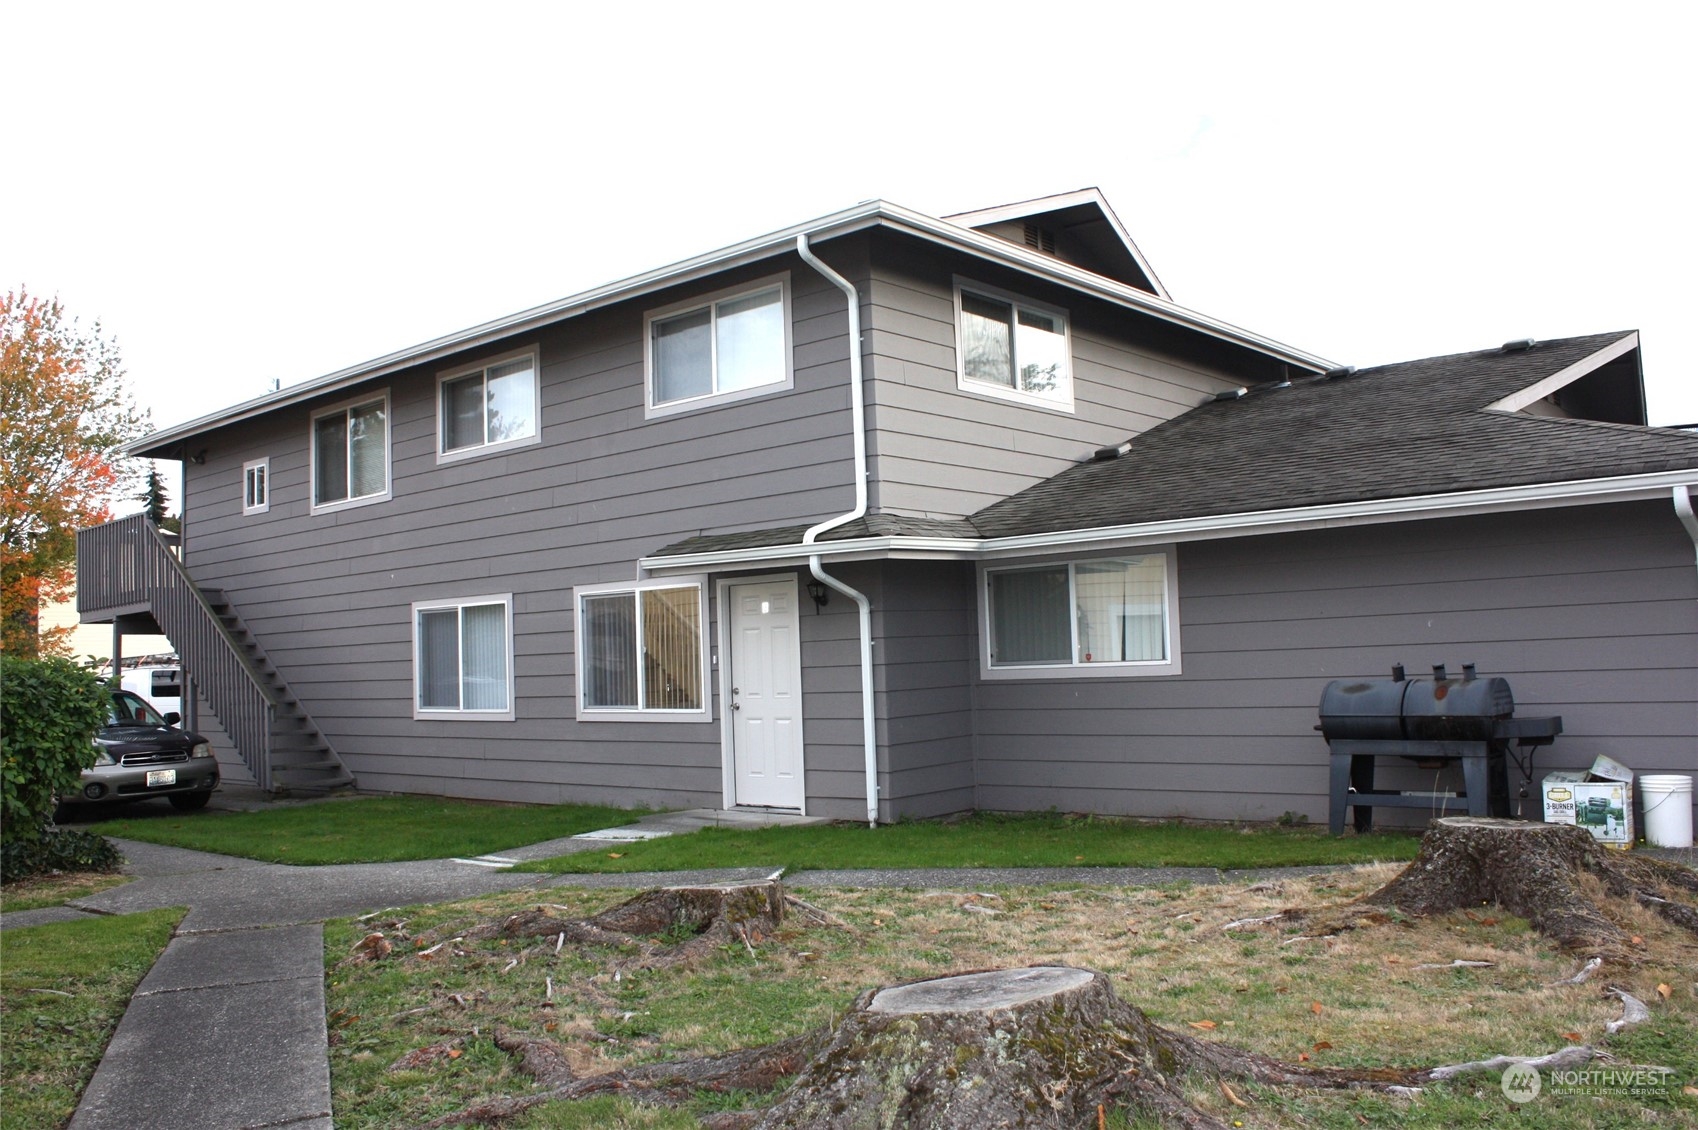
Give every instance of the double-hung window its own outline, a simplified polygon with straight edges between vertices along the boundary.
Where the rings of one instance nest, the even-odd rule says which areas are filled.
[[[1065,312],[964,280],[956,280],[958,384],[963,390],[1072,411],[1073,405],[1071,350],[1067,316]]]
[[[983,673],[992,678],[1099,675],[1179,674],[1175,556],[1171,549],[1135,555],[983,570],[985,656]]]
[[[315,412],[311,421],[313,510],[318,511],[379,501],[390,497],[389,460],[388,392]]]
[[[634,718],[706,721],[711,715],[704,674],[708,667],[703,582],[668,580],[578,587],[577,691],[580,720]]]
[[[540,409],[537,353],[532,350],[444,373],[439,380],[439,462],[538,442]]]
[[[418,602],[412,606],[415,649],[415,718],[452,718],[512,720],[513,708],[511,594]]]
[[[649,313],[646,319],[647,413],[652,416],[758,395],[792,386],[788,276],[778,276],[735,290],[722,292]]]
[[[269,510],[269,458],[244,462],[243,473],[243,515],[262,514]]]

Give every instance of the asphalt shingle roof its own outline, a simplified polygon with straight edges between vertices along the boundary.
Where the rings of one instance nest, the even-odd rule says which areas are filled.
[[[1523,351],[1487,350],[1380,366],[1339,378],[1313,377],[1252,391],[1240,399],[1207,403],[1132,438],[1128,453],[1114,460],[1080,463],[960,521],[876,514],[829,532],[822,541],[874,536],[1002,537],[1271,510],[1698,468],[1698,436],[1684,431],[1486,410],[1492,404],[1597,353],[1627,335],[1619,332],[1543,342]],[[795,544],[806,526],[694,537],[659,550],[659,556]]]
[[[1598,352],[1626,335],[1612,333],[1540,343],[1525,351],[1488,350],[1375,367],[1339,379],[1305,378],[1284,387],[1259,389],[1238,400],[1208,403],[1132,438],[1130,452],[1117,460],[1079,464],[971,516],[985,537],[1006,536],[1644,473],[1698,468],[1698,437],[1681,431],[1485,410],[1487,406]]]

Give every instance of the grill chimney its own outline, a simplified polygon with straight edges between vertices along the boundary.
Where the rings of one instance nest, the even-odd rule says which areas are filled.
[[[1476,678],[1476,665],[1472,663],[1465,663],[1462,668],[1464,682],[1473,682]]]
[[[1441,663],[1439,664],[1434,664],[1432,669],[1435,681],[1446,681],[1448,677],[1445,665]]]
[[[1406,678],[1405,668],[1401,663],[1393,664],[1392,671],[1392,677],[1394,682],[1404,682]]]

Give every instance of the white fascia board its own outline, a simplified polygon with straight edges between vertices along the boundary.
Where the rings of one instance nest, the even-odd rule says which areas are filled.
[[[1100,190],[1094,186],[1065,193],[942,217],[946,221],[969,229],[1060,210],[1082,204],[1094,204],[1099,207],[1119,239],[1162,299],[1172,301],[1171,297]]]
[[[1552,483],[1212,516],[1058,532],[977,539],[902,537],[870,538],[647,558],[638,563],[645,569],[657,574],[802,563],[811,553],[837,560],[889,558],[978,560],[1216,539],[1578,505],[1666,499],[1675,487],[1698,487],[1698,468],[1677,471]]]
[[[1319,372],[1335,367],[1333,363],[1130,287],[1002,240],[881,200],[871,200],[819,218],[413,346],[150,434],[118,449],[125,456],[158,449],[214,428],[228,425],[460,352],[488,345],[622,301],[794,250],[796,238],[805,234],[814,242],[882,225],[1002,263],[1294,365]]]
[[[1634,331],[1606,347],[1523,389],[1486,406],[1484,410],[1515,413],[1563,388],[1591,372],[1639,347],[1639,335]]]

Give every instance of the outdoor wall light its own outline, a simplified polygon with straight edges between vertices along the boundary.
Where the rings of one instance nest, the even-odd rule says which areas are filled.
[[[821,609],[829,603],[830,592],[827,585],[816,579],[807,583],[806,590],[809,596],[816,605],[816,612]]]

